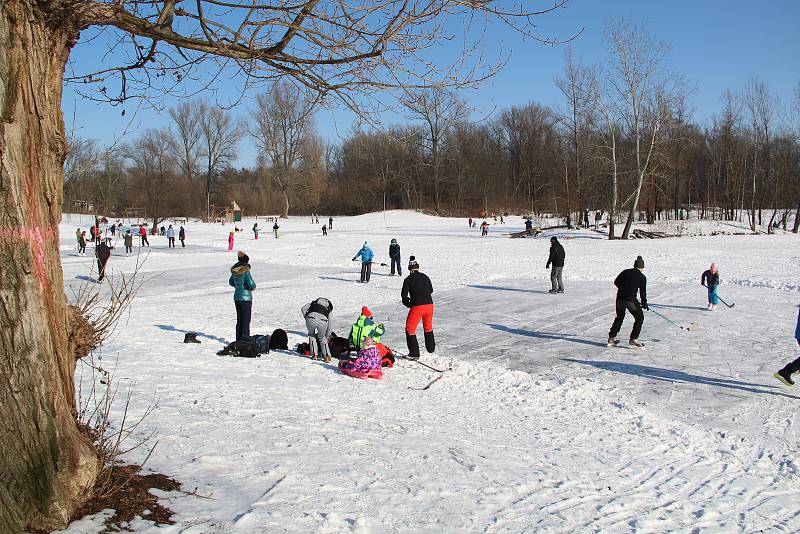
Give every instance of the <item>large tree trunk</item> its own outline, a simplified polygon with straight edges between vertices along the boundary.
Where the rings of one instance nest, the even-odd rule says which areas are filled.
[[[63,526],[94,482],[100,466],[91,442],[76,428],[74,374],[76,361],[68,336],[69,321],[59,256],[58,228],[61,212],[65,142],[61,100],[63,74],[69,51],[78,34],[73,27],[52,13],[46,18],[32,3],[24,0],[5,0],[0,11],[0,273],[0,462],[0,532],[20,532],[29,528],[47,529]]]

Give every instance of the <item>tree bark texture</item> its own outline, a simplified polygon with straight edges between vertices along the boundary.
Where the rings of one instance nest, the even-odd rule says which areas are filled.
[[[59,256],[58,229],[61,213],[65,139],[61,103],[62,81],[65,64],[78,32],[57,13],[44,14],[30,0],[0,0],[0,532],[20,532],[30,528],[49,529],[64,525],[93,484],[100,466],[91,442],[76,426],[74,376],[76,359],[68,335],[69,321]]]

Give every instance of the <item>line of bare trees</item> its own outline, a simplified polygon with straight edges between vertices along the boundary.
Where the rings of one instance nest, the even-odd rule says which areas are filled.
[[[340,144],[326,146],[315,132],[314,115],[318,102],[296,86],[282,81],[256,98],[248,123],[237,122],[230,112],[202,101],[182,103],[170,111],[171,126],[145,133],[121,150],[97,152],[94,143],[76,141],[67,161],[66,198],[91,198],[105,212],[134,205],[145,209],[154,222],[169,214],[206,215],[210,203],[226,204],[235,199],[249,213],[329,212],[358,213],[387,207],[428,209],[441,213],[475,214],[480,211],[549,212],[581,221],[586,210],[606,212],[610,238],[627,238],[636,219],[678,218],[682,210],[690,208],[703,218],[733,219],[747,212],[750,228],[784,226],[792,219],[795,233],[800,219],[800,83],[792,102],[785,108],[762,80],[751,79],[740,94],[724,93],[722,110],[704,124],[693,121],[687,108],[688,83],[665,64],[669,46],[651,38],[642,25],[619,20],[608,23],[604,37],[608,52],[604,65],[584,66],[567,49],[564,73],[555,80],[565,103],[556,109],[533,103],[498,110],[489,120],[472,121],[467,103],[453,90],[439,87],[405,91],[400,101],[408,122],[380,129],[356,130]],[[236,146],[245,135],[252,139],[259,152],[255,168],[232,169]]]

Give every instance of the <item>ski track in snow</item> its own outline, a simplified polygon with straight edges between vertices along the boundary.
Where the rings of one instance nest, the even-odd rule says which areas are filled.
[[[304,216],[283,222],[281,239],[242,232],[235,247],[249,253],[255,281],[252,333],[286,328],[291,346],[305,338],[300,306],[321,295],[334,302],[334,330],[342,336],[365,304],[387,325],[386,343],[404,353],[404,308],[398,303],[402,280],[376,264],[370,284],[357,284],[358,264],[349,260],[366,239],[376,251],[376,262],[385,262],[389,239],[398,237],[405,262],[414,253],[435,286],[437,353],[422,360],[439,368],[454,367],[427,390],[418,392],[438,374],[402,359],[380,382],[346,378],[332,366],[280,350],[253,360],[216,357],[215,352],[232,336],[235,319],[227,272],[236,255],[225,250],[228,227],[187,224],[188,249],[167,250],[165,237],[151,237],[152,248],[141,272],[145,285],[102,356],[122,388],[135,387],[129,420],[141,414],[154,396],[159,404],[137,435],[155,431],[159,443],[146,467],[172,476],[203,498],[179,492],[158,495],[175,513],[175,525],[157,527],[143,517],[127,526],[130,531],[156,533],[360,532],[792,532],[800,530],[796,421],[800,391],[781,388],[771,373],[798,354],[791,338],[797,313],[798,237],[794,235],[705,237],[607,242],[592,232],[560,232],[567,256],[564,295],[549,295],[548,234],[536,239],[506,239],[502,233],[523,228],[517,217],[482,238],[462,220],[429,217],[409,212],[389,212],[386,225],[381,214],[337,219],[327,239]],[[645,258],[649,300],[654,309],[685,326],[694,321],[699,330],[688,333],[647,312],[642,337],[645,349],[609,348],[604,345],[613,315],[613,278],[640,254]],[[75,217],[61,228],[65,287],[80,284],[92,268],[92,259],[74,256]],[[719,294],[737,307],[707,312],[699,275],[715,259],[724,280]],[[112,276],[131,272],[137,259],[121,257],[117,248],[110,262]],[[100,521],[88,518],[63,532],[95,532]],[[200,332],[201,345],[181,344],[184,331]],[[620,337],[624,345],[633,319],[628,315]],[[147,451],[137,448],[127,459],[140,462]],[[711,233],[698,222],[693,231]]]

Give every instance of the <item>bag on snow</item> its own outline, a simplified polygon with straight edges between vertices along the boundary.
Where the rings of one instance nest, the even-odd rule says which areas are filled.
[[[255,358],[260,356],[258,349],[256,344],[248,341],[237,341],[229,344],[223,349],[216,354],[222,356],[242,357],[249,358]]]
[[[269,350],[288,350],[288,337],[286,332],[282,329],[279,328],[274,330],[271,336],[269,336]]]
[[[350,351],[349,340],[346,338],[338,336],[334,333],[332,333],[329,340],[329,347],[331,355],[335,358],[351,358]]]
[[[256,346],[260,354],[268,354],[270,347],[270,335],[254,335],[251,339]]]
[[[370,346],[359,350],[358,357],[354,360],[341,359],[338,364],[338,368],[342,373],[355,378],[365,379],[367,378],[382,379],[381,356],[376,346]]]

